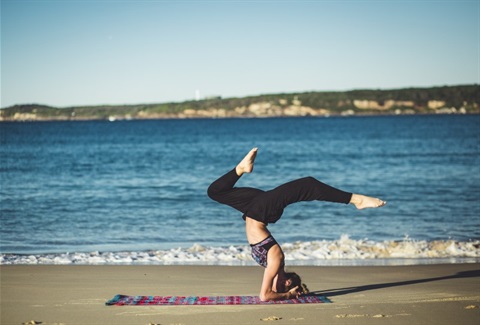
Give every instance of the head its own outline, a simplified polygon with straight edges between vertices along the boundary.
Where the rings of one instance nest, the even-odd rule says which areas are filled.
[[[284,281],[281,281],[283,285],[281,285],[285,288],[278,288],[283,290],[277,292],[287,292],[292,289],[296,287],[298,287],[300,292],[304,294],[308,293],[309,291],[306,285],[302,282],[300,277],[297,273],[293,272],[285,272],[284,275]]]

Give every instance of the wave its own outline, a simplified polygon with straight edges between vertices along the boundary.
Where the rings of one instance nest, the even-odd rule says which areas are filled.
[[[285,254],[286,265],[327,265],[410,264],[474,262],[480,262],[480,240],[462,242],[453,240],[419,241],[406,238],[401,241],[388,241],[378,242],[365,239],[361,240],[354,240],[343,234],[340,239],[331,241],[318,241],[298,242],[282,244],[282,248]],[[250,255],[250,249],[248,245],[231,246],[225,247],[203,246],[198,243],[188,248],[177,248],[166,250],[111,252],[86,252],[39,254],[0,254],[0,265],[26,264],[30,265],[39,264],[68,265],[72,264],[79,265],[185,265],[256,265]]]

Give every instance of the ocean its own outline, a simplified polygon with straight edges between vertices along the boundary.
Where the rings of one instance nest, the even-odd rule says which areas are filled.
[[[241,119],[185,119],[157,120],[0,123],[0,264],[202,264],[253,265],[240,212],[214,202],[207,197],[206,190],[211,182],[234,167],[253,146],[259,148],[254,171],[240,179],[238,185],[269,189],[299,177],[312,176],[326,183],[344,190],[378,197],[388,202],[384,208],[356,210],[353,206],[323,202],[303,202],[288,207],[279,222],[268,227],[285,251],[287,264],[316,265],[331,264],[469,262],[480,262],[480,115],[414,115],[404,116],[328,117]]]

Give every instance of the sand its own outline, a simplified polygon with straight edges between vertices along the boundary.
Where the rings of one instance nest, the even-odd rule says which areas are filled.
[[[312,291],[322,291],[333,303],[326,304],[231,306],[105,306],[105,302],[117,294],[146,295],[254,295],[258,293],[263,272],[260,267],[224,266],[46,266],[39,265],[29,266],[0,266],[1,286],[1,324],[5,325],[26,323],[33,321],[43,325],[104,324],[163,324],[300,324],[480,324],[480,264],[443,264],[445,265],[325,267],[292,267],[287,270],[299,272]]]

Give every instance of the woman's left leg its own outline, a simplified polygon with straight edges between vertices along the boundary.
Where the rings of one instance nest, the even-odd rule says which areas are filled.
[[[290,204],[303,201],[314,201],[314,200],[348,204],[351,203],[357,207],[357,209],[374,208],[385,206],[386,202],[380,199],[359,194],[355,194],[338,189],[327,184],[323,183],[312,177],[306,177],[286,183],[270,191],[266,191],[266,197],[269,197],[274,200],[276,204],[280,204],[283,208]]]
[[[279,220],[285,208],[289,205],[297,202],[306,201],[312,201],[317,200],[349,204],[352,194],[335,188],[321,182],[312,177],[306,177],[286,183],[276,188],[255,196],[245,212],[244,215],[259,221],[266,223],[274,223]]]
[[[312,177],[307,177],[299,179],[283,184],[268,192],[270,196],[277,198],[277,203],[281,204],[285,207],[290,204],[303,201],[314,201],[314,200],[331,202],[349,204],[352,197],[352,194],[323,183]]]

